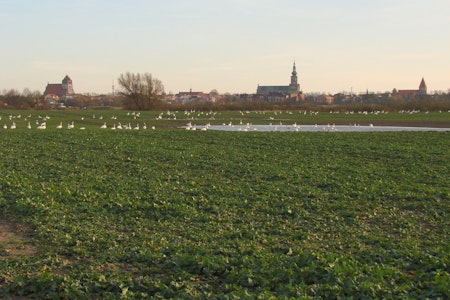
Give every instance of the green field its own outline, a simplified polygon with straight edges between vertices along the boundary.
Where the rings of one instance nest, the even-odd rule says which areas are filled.
[[[401,298],[419,298],[448,299],[450,295],[450,136],[450,132],[287,133],[188,131],[174,129],[190,120],[197,122],[265,122],[276,121],[305,123],[350,122],[427,122],[448,124],[450,113],[331,114],[273,113],[178,113],[175,120],[166,113],[146,112],[137,117],[126,111],[76,111],[18,112],[1,111],[1,125],[16,122],[17,130],[0,129],[0,226],[0,298],[14,297],[60,299],[141,299],[152,298],[217,299],[362,298],[396,299]],[[106,121],[109,127],[115,122],[155,126],[156,130],[102,130],[98,127]],[[56,125],[63,121],[64,129],[71,121],[87,130],[57,130]],[[36,125],[47,115],[47,130],[36,130]],[[34,126],[30,131],[25,128],[28,121]]]

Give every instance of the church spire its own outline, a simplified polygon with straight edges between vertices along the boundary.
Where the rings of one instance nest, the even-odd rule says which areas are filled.
[[[419,94],[425,95],[426,93],[427,95],[427,86],[423,77],[422,78],[419,88]]]
[[[296,68],[295,59],[294,61],[292,75],[293,76],[297,76]]]

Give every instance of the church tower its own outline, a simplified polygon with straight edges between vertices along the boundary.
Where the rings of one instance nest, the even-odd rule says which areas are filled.
[[[64,94],[66,95],[70,95],[74,94],[73,86],[72,81],[68,75],[66,75],[62,82],[61,88],[62,88]]]
[[[424,78],[422,78],[419,88],[419,94],[422,95],[426,95],[427,93],[427,88],[426,84],[424,80]]]
[[[291,95],[292,96],[296,96],[300,91],[300,85],[298,84],[298,80],[296,68],[295,61],[294,61],[292,74],[291,75],[291,81],[289,87],[289,91]]]

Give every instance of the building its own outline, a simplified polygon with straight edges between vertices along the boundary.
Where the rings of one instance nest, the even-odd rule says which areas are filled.
[[[427,93],[427,86],[424,80],[424,78],[423,77],[420,83],[419,88],[420,89],[414,90],[398,90],[394,89],[392,93],[394,97],[395,96],[397,95],[400,96],[409,97],[413,97],[419,95],[426,95]]]
[[[205,101],[209,101],[209,94],[208,94],[201,92],[193,92],[191,88],[189,92],[179,92],[179,93],[175,95],[175,102],[182,103],[188,103],[194,101],[204,100]]]
[[[66,75],[63,80],[61,84],[52,84],[48,83],[44,92],[44,97],[47,99],[61,99],[59,98],[70,96],[75,94],[74,92],[73,85],[72,81],[68,75]]]
[[[298,83],[298,79],[297,74],[295,62],[294,61],[290,84],[286,86],[264,86],[258,85],[257,90],[257,95],[262,96],[268,97],[272,97],[272,99],[275,95],[277,99],[291,99],[295,98],[297,101],[301,98],[302,94],[300,90],[300,84]]]

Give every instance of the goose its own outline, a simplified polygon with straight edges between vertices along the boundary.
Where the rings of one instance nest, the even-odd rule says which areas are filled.
[[[141,129],[140,128],[140,125],[138,124],[132,129],[137,130]]]
[[[104,124],[99,127],[102,129],[106,129],[107,128],[106,121]]]
[[[38,129],[42,130],[46,129],[46,122],[44,122],[40,124],[37,128]]]
[[[116,124],[114,124],[111,128],[111,130],[116,130]]]
[[[73,129],[74,127],[74,122],[73,121],[67,125],[67,129]]]
[[[29,121],[28,120],[27,129],[31,129],[31,125]]]
[[[10,127],[10,129],[16,129],[16,125],[15,122],[13,122]]]
[[[147,126],[145,122],[143,125],[143,129],[146,130],[147,128]]]
[[[8,129],[8,127],[5,123],[3,126],[3,129]]]
[[[58,124],[56,128],[58,129],[62,129],[62,122],[60,122],[59,125]]]

